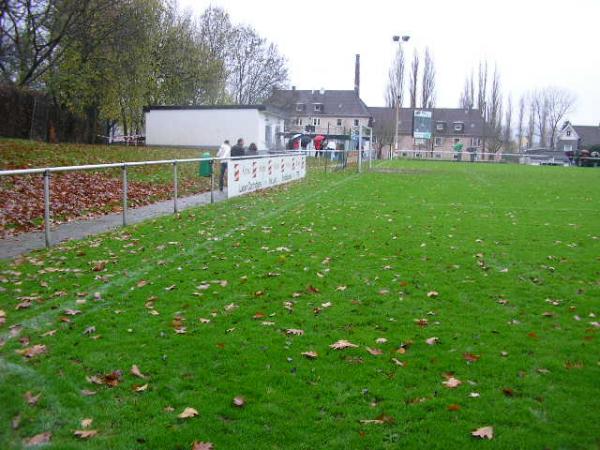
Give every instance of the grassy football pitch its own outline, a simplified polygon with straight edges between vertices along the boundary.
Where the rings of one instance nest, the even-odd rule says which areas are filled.
[[[41,441],[55,449],[169,449],[214,448],[218,449],[553,448],[596,448],[600,443],[600,322],[600,171],[590,169],[424,162],[393,162],[366,173],[311,173],[305,182],[166,217],[0,264],[0,448],[10,449]]]

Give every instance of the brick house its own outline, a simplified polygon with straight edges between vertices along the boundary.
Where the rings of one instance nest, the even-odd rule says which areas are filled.
[[[399,138],[399,151],[420,150],[432,152],[428,157],[443,159],[452,159],[454,155],[454,144],[463,144],[462,158],[466,160],[470,154],[483,152],[484,121],[477,109],[448,108],[424,109],[432,112],[432,139],[419,139],[413,137],[413,126],[414,108],[400,108],[398,132]],[[369,107],[373,120],[374,136],[380,148],[387,152],[393,146],[395,135],[395,123],[396,112],[394,108],[386,107]]]

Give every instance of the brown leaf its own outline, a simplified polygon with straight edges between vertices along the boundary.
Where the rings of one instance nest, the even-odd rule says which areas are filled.
[[[183,419],[193,418],[194,417],[199,415],[198,411],[195,409],[190,407],[186,407],[183,412],[178,415],[177,417]]]
[[[255,320],[263,319],[267,316],[265,314],[261,312],[256,312],[252,318]]]
[[[31,300],[25,300],[25,301],[18,303],[15,308],[17,310],[25,309],[29,308],[32,304]]]
[[[314,351],[309,351],[305,352],[302,352],[301,355],[309,359],[314,359],[318,358],[318,353]]]
[[[396,422],[395,421],[394,417],[385,415],[385,413],[382,413],[374,419],[360,420],[360,423],[365,424],[393,424]]]
[[[381,349],[366,347],[366,351],[372,355],[375,356],[382,355],[383,353],[383,351]]]
[[[459,411],[461,408],[461,406],[457,404],[449,404],[447,408],[448,411]]]
[[[75,431],[74,432],[74,436],[78,437],[78,438],[83,440],[85,439],[89,439],[97,435],[99,431],[95,430],[77,430]]]
[[[45,433],[41,433],[29,438],[24,438],[23,442],[25,446],[35,446],[45,444],[50,442],[52,436],[52,432],[43,432]]]
[[[140,280],[137,284],[136,286],[139,288],[141,288],[145,286],[149,283],[147,280]]]
[[[139,378],[145,379],[149,378],[146,375],[142,374],[138,366],[137,365],[133,365],[131,368],[131,374]]]
[[[39,355],[43,354],[47,352],[47,348],[45,345],[37,344],[36,345],[20,350],[16,350],[16,354],[17,353],[27,358],[32,358]]]
[[[65,315],[73,316],[81,314],[81,311],[72,309],[66,309],[64,312]]]
[[[95,263],[92,269],[94,272],[98,272],[102,271],[106,268],[107,262],[105,261],[99,261]]]
[[[214,447],[212,443],[208,442],[202,442],[194,441],[192,448],[192,450],[214,450]]]
[[[428,320],[425,318],[421,318],[423,319],[415,319],[415,323],[419,326],[421,327],[425,327],[428,326]]]
[[[122,372],[119,370],[103,375],[102,382],[106,385],[110,387],[116,387],[120,383],[122,375]]]
[[[508,397],[512,397],[514,394],[514,393],[513,389],[509,387],[506,387],[502,389],[503,394]]]
[[[482,439],[489,439],[489,440],[493,439],[493,427],[489,426],[479,428],[475,430],[470,434],[473,436]]]
[[[480,357],[481,356],[466,352],[464,354],[463,352],[463,357],[465,360],[465,361],[473,363],[473,362],[477,362],[480,358]]]
[[[339,350],[349,348],[357,348],[358,346],[346,340],[338,340],[338,341],[330,345],[329,347],[333,349]]]
[[[38,395],[33,395],[31,391],[27,391],[24,395],[26,401],[30,406],[34,406],[38,403],[40,396],[41,398],[41,393],[37,394]]]
[[[11,427],[13,430],[17,430],[20,426],[21,420],[21,416],[22,415],[18,414],[12,418],[11,423]]]
[[[54,336],[57,331],[55,328],[54,330],[50,330],[42,334],[41,337],[43,337]]]
[[[240,396],[236,396],[233,400],[233,405],[239,408],[244,407],[245,405],[245,401],[244,397]]]
[[[4,325],[6,321],[6,314],[4,310],[0,310],[0,326]]]
[[[148,386],[148,384],[144,384],[146,385],[135,385],[133,386],[133,390],[136,392],[143,392],[147,390]]]

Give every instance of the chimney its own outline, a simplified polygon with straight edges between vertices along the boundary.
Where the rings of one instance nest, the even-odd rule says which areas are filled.
[[[360,95],[360,54],[356,54],[355,65],[355,76],[354,89],[357,95]]]

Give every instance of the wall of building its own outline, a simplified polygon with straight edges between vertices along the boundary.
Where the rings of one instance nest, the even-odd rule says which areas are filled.
[[[320,125],[315,126],[315,133],[320,134],[327,134],[329,129],[329,134],[348,134],[355,125],[355,120],[359,120],[359,126],[369,126],[369,118],[363,117],[337,117],[307,116],[296,116],[288,121],[288,127],[285,131],[296,132],[304,132],[307,125],[312,125],[313,123],[312,119],[316,118],[320,119]],[[296,119],[301,119],[303,124],[299,125],[296,124]],[[338,125],[338,120],[340,120],[342,124]]]
[[[256,109],[204,109],[200,110],[151,110],[145,113],[146,135],[146,144],[160,146],[218,147],[226,138],[233,144],[240,137],[244,139],[246,143],[255,142],[260,149],[265,149],[265,115]]]

